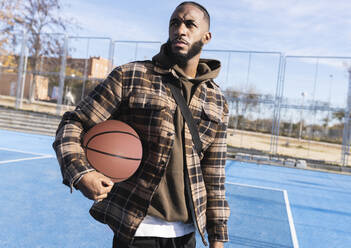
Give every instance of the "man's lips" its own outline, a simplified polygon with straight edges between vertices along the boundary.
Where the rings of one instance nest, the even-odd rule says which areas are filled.
[[[183,47],[188,45],[188,42],[187,42],[183,40],[175,40],[171,43],[176,47]]]

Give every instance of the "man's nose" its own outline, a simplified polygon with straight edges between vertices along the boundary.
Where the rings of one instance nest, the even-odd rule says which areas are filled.
[[[175,32],[177,36],[184,36],[186,33],[186,25],[184,23],[180,23],[178,27],[176,28]]]

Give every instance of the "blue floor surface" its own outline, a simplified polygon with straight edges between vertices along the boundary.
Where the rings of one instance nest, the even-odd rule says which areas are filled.
[[[272,248],[279,247],[283,248],[288,247],[293,247],[291,237],[291,235],[284,197],[282,191],[280,191],[229,184],[227,187],[227,196],[231,210],[231,215],[229,223],[229,235],[231,247],[267,247]]]
[[[291,223],[295,228],[299,247],[338,248],[351,248],[351,176],[344,175],[238,162],[234,161],[227,161],[227,196],[231,209],[231,216],[229,222],[229,230],[230,242],[225,244],[225,247],[293,247]],[[111,247],[113,233],[105,226],[95,221],[88,212],[92,202],[84,198],[81,193],[76,191],[70,194],[68,188],[62,184],[62,180],[58,164],[51,146],[53,137],[20,133],[0,130],[0,160],[1,161],[39,157],[28,153],[37,153],[51,155],[51,157],[0,164],[0,173],[3,177],[0,181],[1,194],[0,207],[0,247],[59,247],[76,248]],[[289,223],[287,204],[282,191],[286,190],[290,204],[292,217]],[[27,153],[5,151],[1,148],[14,149]],[[196,247],[203,247],[199,239]]]
[[[289,199],[297,236],[299,247],[337,248],[351,248],[351,176],[329,173],[296,169],[246,163],[232,161],[228,161],[227,166],[227,181],[232,181],[238,183],[243,183],[253,185],[258,185],[264,187],[272,187],[284,189],[287,191]]]
[[[0,162],[5,162],[13,160],[29,158],[33,157],[33,155],[19,152],[9,151],[5,150],[1,150],[1,147],[0,150],[1,158]],[[5,159],[7,160],[4,160]]]

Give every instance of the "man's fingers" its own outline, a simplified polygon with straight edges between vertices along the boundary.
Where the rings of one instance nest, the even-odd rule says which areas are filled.
[[[83,194],[83,195],[92,200],[99,200],[99,201],[107,197],[107,195],[111,190],[114,184],[111,180],[111,179],[98,172],[94,171],[86,174],[82,177],[80,182],[79,183],[79,189]]]
[[[95,194],[98,195],[100,195],[105,194],[110,192],[113,186],[100,184],[98,185],[97,185]]]
[[[108,193],[111,191],[113,186],[107,186],[109,187],[105,187],[105,192]]]
[[[103,194],[95,197],[94,200],[98,202],[101,201],[107,197],[107,193],[105,194]]]
[[[101,182],[103,186],[111,186],[111,188],[114,184],[111,180],[110,178],[104,176],[101,178]]]
[[[113,185],[109,185],[105,184],[101,181],[98,183],[97,184],[95,190],[94,195],[98,196],[102,195],[107,194],[112,190]]]
[[[109,193],[111,190],[114,184],[111,180],[110,178],[103,176],[104,177],[100,178],[101,182],[101,186],[103,186],[99,189],[101,190],[100,194],[107,193]]]

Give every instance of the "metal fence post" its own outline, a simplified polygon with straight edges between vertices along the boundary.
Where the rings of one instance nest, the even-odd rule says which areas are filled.
[[[285,67],[286,63],[285,56],[281,54],[280,55],[278,67],[278,72],[275,97],[274,104],[274,110],[272,122],[271,141],[270,147],[270,151],[274,156],[277,152],[278,142],[279,137],[280,115],[282,98],[283,94],[283,90],[285,74]]]
[[[60,115],[62,110],[63,96],[64,89],[64,85],[66,70],[66,62],[68,46],[68,37],[66,34],[64,37],[64,46],[62,51],[61,60],[61,65],[59,77],[59,86],[57,104],[57,114]]]
[[[84,67],[83,82],[81,96],[81,101],[84,98],[86,86],[87,79],[88,65],[90,59],[89,56],[90,43],[90,39],[87,39],[87,44],[86,57],[84,63]]]
[[[23,77],[24,67],[25,54],[26,46],[26,39],[27,39],[25,31],[23,31],[22,34],[21,51],[20,58],[20,62],[18,70],[17,84],[16,95],[16,101],[15,108],[18,109],[21,107],[21,93]]]
[[[346,166],[348,162],[348,158],[350,146],[350,122],[351,94],[351,69],[350,67],[348,71],[349,75],[348,91],[347,100],[347,104],[345,109],[344,126],[343,136],[342,147],[341,161],[343,166]]]
[[[4,66],[2,60],[0,59],[0,81],[2,77],[2,73],[3,69],[2,67]],[[2,57],[2,53],[0,51],[0,58]]]
[[[26,48],[25,51],[24,69],[24,71],[22,77],[20,98],[19,108],[22,109],[23,98],[24,94],[24,90],[26,78],[27,72],[28,53],[28,48]]]
[[[115,43],[111,38],[109,48],[109,56],[108,60],[110,61],[109,64],[108,72],[109,74],[112,70],[114,65],[113,66],[114,60],[114,55]]]
[[[274,150],[274,154],[278,153],[277,152],[279,141],[280,129],[281,113],[283,97],[285,78],[285,69],[286,65],[285,56],[284,57],[281,53],[280,58],[280,65],[278,71],[278,75],[280,74],[280,78],[279,75],[278,77],[280,88],[278,100],[278,111],[277,116],[276,135],[276,141]]]
[[[231,52],[228,52],[227,65],[226,75],[225,79],[225,83],[228,84],[229,75],[230,67],[231,56]]]

